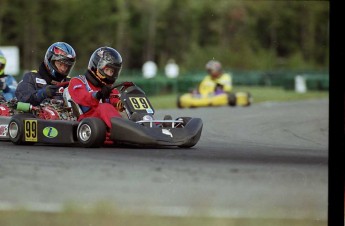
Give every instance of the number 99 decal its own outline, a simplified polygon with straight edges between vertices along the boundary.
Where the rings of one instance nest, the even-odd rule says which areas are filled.
[[[132,105],[135,110],[145,110],[150,108],[150,104],[149,106],[147,99],[144,97],[131,97],[129,98]]]
[[[24,123],[24,131],[25,141],[37,142],[37,120],[25,120]]]

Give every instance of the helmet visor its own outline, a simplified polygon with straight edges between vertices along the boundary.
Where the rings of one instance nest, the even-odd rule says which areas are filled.
[[[63,63],[68,65],[73,66],[75,62],[75,57],[72,55],[67,53],[63,50],[55,46],[54,48],[53,46],[53,53],[54,53],[52,57],[51,61],[58,61],[63,62]]]
[[[64,62],[66,61],[60,60],[56,61],[53,61],[53,65],[55,70],[59,73],[64,76],[67,76],[70,72],[73,67],[74,66],[66,63]]]
[[[114,57],[106,52],[105,51],[104,55],[99,61],[97,66],[98,70],[104,78],[111,78],[116,80],[118,77],[120,73],[122,66],[121,68],[121,64],[118,63]],[[113,74],[111,75],[106,74],[104,71],[105,67],[106,69],[107,67],[113,69]]]

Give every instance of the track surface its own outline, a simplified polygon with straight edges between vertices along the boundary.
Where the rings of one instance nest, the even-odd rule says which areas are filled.
[[[189,149],[169,148],[165,149],[113,148],[87,149],[76,147],[30,146],[16,146],[9,142],[0,142],[0,208],[6,209],[21,206],[41,210],[54,211],[69,203],[75,203],[82,206],[87,206],[104,201],[113,204],[120,210],[135,211],[147,211],[154,214],[173,215],[184,215],[204,213],[214,216],[241,217],[254,217],[327,219],[328,173],[328,100],[312,100],[287,103],[269,103],[255,104],[250,107],[229,107],[175,110],[161,110],[156,112],[156,118],[161,118],[166,114],[171,114],[175,118],[181,116],[201,117],[204,123],[203,132],[199,143],[194,147]]]

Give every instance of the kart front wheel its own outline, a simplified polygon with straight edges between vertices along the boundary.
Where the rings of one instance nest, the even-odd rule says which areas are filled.
[[[97,118],[84,118],[79,124],[77,130],[77,136],[78,140],[82,147],[91,148],[96,148],[101,146],[104,142],[106,138],[106,126],[105,124],[101,119]]]
[[[33,142],[29,142],[25,141],[24,134],[24,124],[23,120],[26,119],[32,119],[36,117],[31,114],[26,113],[22,114],[14,115],[11,119],[8,125],[8,133],[10,140],[13,144],[20,145],[32,145],[35,143]]]
[[[183,95],[179,95],[177,98],[177,99],[176,103],[178,108],[180,109],[183,108],[181,102],[181,96]]]
[[[229,93],[228,96],[228,105],[231,106],[236,106],[236,103],[237,101],[235,93]]]

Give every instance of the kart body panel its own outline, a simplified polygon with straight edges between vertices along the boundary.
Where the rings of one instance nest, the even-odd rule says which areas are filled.
[[[11,116],[0,116],[0,141],[3,140],[9,140],[8,131],[8,125],[11,119]]]
[[[77,121],[63,120],[49,120],[34,118],[29,117],[20,114],[13,116],[22,122],[22,132],[20,140],[24,143],[35,143],[50,144],[61,145],[74,144],[79,142],[76,136],[76,131],[79,123]]]
[[[110,137],[112,141],[113,140],[119,143],[131,144],[133,145],[137,144],[151,146],[192,146],[196,144],[200,137],[202,129],[203,124],[201,118],[191,118],[183,123],[183,127],[165,127],[157,126],[157,121],[144,121],[142,122],[144,125],[131,121],[120,118],[111,118],[112,125],[112,129]],[[171,119],[171,124],[173,121]]]

